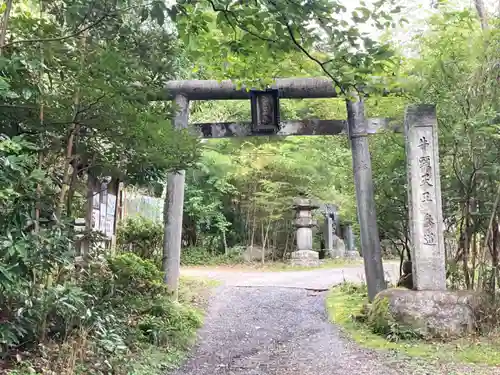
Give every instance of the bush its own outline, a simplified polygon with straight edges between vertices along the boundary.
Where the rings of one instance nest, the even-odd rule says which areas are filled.
[[[32,145],[21,138],[1,138],[0,143],[0,319],[0,357],[6,358],[14,351],[31,349],[37,342],[48,337],[52,339],[64,340],[68,334],[69,328],[85,311],[86,294],[71,281],[64,278],[64,274],[72,268],[75,254],[71,245],[72,232],[63,219],[56,221],[51,220],[54,203],[54,195],[51,182],[43,171],[37,168],[36,150]],[[35,224],[34,207],[39,207],[38,231],[34,232]]]
[[[166,288],[163,279],[163,273],[154,262],[148,259],[143,259],[134,254],[122,254],[108,259],[109,268],[113,274],[115,284],[121,294],[130,295],[140,295],[153,297],[157,294],[166,293]]]
[[[240,253],[237,251],[231,251],[226,254],[215,254],[202,247],[188,247],[190,248],[183,249],[181,253],[181,265],[190,265],[194,266],[203,265],[227,265],[240,263],[242,260]]]
[[[162,224],[140,216],[138,217],[130,217],[121,222],[117,229],[117,246],[124,251],[130,251],[145,259],[151,259],[157,261],[161,258],[164,232]]]
[[[190,307],[169,300],[163,280],[163,274],[152,261],[131,253],[106,258],[101,255],[89,254],[85,261],[76,263],[72,228],[64,216],[54,221],[53,216],[57,192],[43,171],[37,168],[37,151],[22,139],[0,138],[0,364],[14,367],[11,373],[47,373],[104,374],[137,374],[136,366],[142,366],[144,374],[150,374],[153,367],[161,373],[164,367],[145,364],[140,352],[159,350],[165,359],[173,352],[176,356],[194,335],[194,330],[201,325],[200,314]],[[135,249],[147,257],[161,242],[162,230],[152,239],[151,224],[134,220],[127,223],[130,232],[122,233],[122,240],[135,241]],[[35,207],[39,208],[39,219],[35,228]]]
[[[372,304],[364,303],[359,312],[352,315],[352,319],[357,323],[366,326],[373,333],[384,337],[390,341],[422,339],[422,335],[414,330],[399,323],[393,318],[389,310],[389,301],[385,298],[375,298]],[[348,295],[355,295],[357,300],[367,300],[368,295],[366,284],[357,284],[345,282],[339,286],[341,293]]]
[[[122,254],[108,259],[99,257],[91,261],[73,277],[77,282],[66,281],[65,285],[57,284],[36,295],[41,302],[16,319],[9,320],[7,324],[2,324],[3,333],[7,332],[6,328],[18,334],[17,340],[12,342],[7,353],[16,354],[20,348],[16,343],[21,342],[25,343],[23,351],[30,349],[35,369],[42,371],[48,367],[52,369],[60,365],[61,356],[62,346],[56,346],[54,350],[43,355],[51,358],[50,362],[37,363],[36,347],[41,348],[43,342],[56,343],[64,346],[69,342],[73,342],[71,352],[66,356],[76,356],[82,373],[91,374],[104,374],[106,369],[116,374],[134,373],[134,366],[141,364],[141,358],[131,362],[124,361],[125,356],[129,358],[145,350],[149,350],[148,346],[166,350],[165,357],[170,350],[178,351],[186,348],[195,336],[195,331],[202,323],[201,314],[193,308],[171,301],[166,293],[162,272],[151,261],[142,259],[134,254]],[[103,360],[107,361],[107,365],[103,368]],[[23,293],[20,297],[25,297],[28,293]],[[74,353],[75,344],[78,352]]]

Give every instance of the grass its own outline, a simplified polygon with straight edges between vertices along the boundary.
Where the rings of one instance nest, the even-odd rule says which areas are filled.
[[[138,351],[133,359],[135,361],[133,375],[143,375],[162,374],[179,366],[185,360],[191,346],[181,348],[173,346],[167,347],[159,347],[151,345],[145,345],[143,350]],[[199,278],[181,277],[179,285],[179,302],[190,308],[197,310],[200,314],[204,315],[208,306],[209,298],[214,288],[219,285],[219,281]],[[194,344],[194,335],[192,341]]]
[[[345,288],[337,287],[330,291],[326,302],[327,308],[331,321],[342,327],[360,345],[372,349],[389,351],[404,354],[410,357],[447,362],[458,362],[476,364],[482,364],[490,366],[500,366],[500,336],[492,334],[487,337],[467,337],[450,342],[420,341],[407,341],[391,342],[379,335],[372,333],[368,326],[354,321],[352,315],[358,313],[366,302],[364,294],[350,292]]]
[[[295,266],[285,262],[268,262],[264,264],[260,262],[246,263],[241,263],[222,265],[192,266],[186,266],[186,268],[197,268],[223,269],[245,271],[281,272],[288,271],[301,271],[319,269],[331,269],[349,267],[357,266],[363,264],[362,259],[356,259],[352,260],[348,259],[328,259],[322,261],[320,265],[317,267]]]
[[[180,279],[179,290],[179,302],[190,305],[204,312],[208,306],[208,300],[214,288],[221,284],[218,280],[182,276]]]

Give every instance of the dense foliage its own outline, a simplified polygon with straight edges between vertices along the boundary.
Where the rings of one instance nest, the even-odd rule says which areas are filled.
[[[127,254],[105,258],[93,252],[86,261],[76,258],[71,226],[63,221],[51,219],[56,196],[53,185],[44,171],[37,167],[37,148],[21,138],[3,138],[0,142],[0,178],[2,182],[0,190],[0,254],[2,261],[0,265],[0,361],[15,359],[28,371],[57,371],[69,373],[101,374],[110,372],[119,373],[148,373],[157,365],[159,370],[189,343],[201,321],[199,313],[191,308],[170,301],[163,280],[163,274],[155,263],[132,254]],[[124,361],[124,357],[132,357],[144,351],[158,351],[164,355],[164,360],[153,365],[148,357],[133,362]],[[37,353],[44,353],[40,359]]]
[[[411,49],[419,54],[415,57],[402,57],[397,79],[406,92],[403,97],[371,98],[367,99],[367,116],[394,118],[396,122],[402,123],[405,105],[413,103],[432,103],[437,105],[440,134],[440,161],[450,287],[494,287],[498,282],[498,217],[499,177],[498,148],[499,133],[497,100],[498,70],[496,46],[498,37],[495,20],[490,20],[490,30],[483,31],[474,11],[453,9],[442,5],[439,12],[428,20],[429,29],[412,39]],[[293,246],[293,234],[291,200],[299,194],[304,193],[321,201],[337,203],[345,220],[354,220],[356,215],[350,151],[345,138],[329,137],[319,138],[296,137],[279,140],[260,139],[208,142],[202,160],[203,170],[210,169],[208,177],[232,186],[229,193],[213,194],[209,198],[216,199],[230,225],[227,233],[228,245],[242,244],[246,246],[255,245],[274,248],[282,255]],[[383,133],[370,138],[379,229],[384,251],[410,257],[409,247],[406,163],[403,137],[399,134]],[[346,116],[342,101],[330,100],[283,101],[283,118],[341,118]],[[243,104],[230,102],[224,105],[213,104],[198,108],[192,116],[206,122],[208,114],[215,114],[209,120],[227,121],[248,119],[248,108]],[[199,180],[193,180],[187,188],[187,196],[201,197]],[[198,236],[213,236],[211,231],[201,231],[192,224],[190,231],[198,230]],[[192,214],[188,205],[185,214],[192,221]],[[219,248],[222,252],[224,245],[219,240]]]
[[[441,169],[450,287],[495,289],[500,282],[499,265],[500,129],[498,111],[498,47],[500,40],[496,18],[478,20],[475,12],[440,5],[424,30],[405,47],[413,52],[409,58],[395,42],[379,42],[361,30],[371,25],[387,32],[400,21],[399,8],[389,0],[357,5],[350,11],[339,0],[230,2],[225,0],[180,0],[170,7],[161,1],[28,0],[3,3],[0,30],[0,271],[0,366],[24,366],[61,373],[157,373],[186,346],[201,318],[181,297],[181,304],[168,301],[158,266],[161,262],[163,226],[144,218],[124,220],[119,226],[116,251],[113,256],[94,246],[81,258],[72,223],[75,217],[91,217],[92,185],[104,180],[158,190],[169,170],[186,169],[182,264],[233,263],[241,260],[241,253],[248,247],[260,249],[272,259],[283,259],[294,247],[292,199],[302,194],[340,207],[341,218],[356,223],[356,208],[349,143],[345,136],[235,139],[201,143],[187,130],[172,129],[172,104],[159,100],[166,80],[187,78],[210,79],[231,78],[238,82],[261,87],[277,76],[326,76],[334,80],[339,99],[281,101],[281,118],[345,119],[344,95],[355,87],[369,96],[366,103],[368,117],[390,117],[401,123],[406,103],[436,103],[439,114]],[[383,133],[370,138],[380,236],[386,252],[409,257],[409,248],[404,144],[400,134]],[[249,103],[228,101],[190,104],[191,122],[247,121],[250,116]],[[381,88],[403,89],[405,95],[380,97]],[[152,364],[155,353],[167,359]]]

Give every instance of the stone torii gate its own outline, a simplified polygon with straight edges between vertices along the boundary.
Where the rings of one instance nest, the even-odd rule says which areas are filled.
[[[178,109],[173,121],[174,127],[180,129],[188,127],[189,100],[251,100],[252,119],[247,123],[214,123],[192,124],[202,138],[216,138],[271,135],[291,136],[347,134],[350,140],[357,205],[357,214],[360,225],[361,244],[370,301],[380,291],[386,288],[376,216],[371,163],[367,136],[389,126],[387,119],[365,119],[363,98],[346,101],[347,120],[300,120],[281,122],[279,118],[279,99],[334,98],[338,96],[332,81],[322,78],[287,78],[276,80],[274,85],[263,91],[238,87],[231,81],[202,80],[172,81],[168,82],[163,93],[157,100],[173,100]],[[414,284],[417,289],[446,290],[445,265],[437,134],[437,122],[434,105],[408,106],[405,115],[405,131],[408,172],[408,183]],[[169,255],[164,264],[168,289],[177,296],[179,274],[185,175],[184,170],[168,174],[167,186],[168,200],[165,215],[165,236],[164,247]],[[393,127],[394,132],[402,132],[401,127]]]

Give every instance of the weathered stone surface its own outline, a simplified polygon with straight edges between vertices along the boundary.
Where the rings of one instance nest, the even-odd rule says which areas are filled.
[[[345,258],[352,259],[362,258],[358,251],[357,250],[354,250],[350,251],[346,251],[345,254]]]
[[[413,279],[415,290],[446,290],[445,250],[444,246],[442,208],[439,164],[438,137],[436,111],[435,106],[425,105],[415,105],[407,108],[405,118],[406,160],[407,158],[409,217],[412,259],[413,263]]]
[[[330,216],[326,216],[324,224],[323,235],[324,237],[325,247],[327,254],[332,248],[333,250],[333,220]]]
[[[313,236],[312,227],[316,225],[316,221],[312,219],[312,210],[318,207],[316,203],[309,199],[303,198],[297,198],[294,202],[294,208],[296,211],[296,217],[294,222],[296,227],[296,239],[297,251],[305,251],[312,250],[313,242]]]
[[[320,265],[319,255],[318,252],[311,250],[300,250],[291,253],[291,257],[290,262],[293,265],[300,266],[315,267]]]
[[[376,213],[374,187],[372,173],[371,159],[367,135],[368,135],[367,123],[366,123],[363,99],[358,97],[354,102],[350,100],[346,102],[347,106],[349,136],[352,153],[352,161],[356,194],[357,208],[357,216],[360,223],[360,236],[362,252],[365,263],[365,272],[369,299],[371,302],[377,293],[386,287],[385,283]]]
[[[343,237],[345,241],[346,247],[346,252],[355,252],[354,236],[351,224],[345,224],[342,231],[343,233]]]
[[[295,200],[294,198],[293,206],[296,210],[301,211],[303,210],[309,212],[314,209],[318,208],[319,206],[317,202],[311,199],[305,198],[296,198]]]
[[[295,226],[299,228],[311,228],[317,226],[317,221],[309,217],[300,217],[296,219],[295,220]]]
[[[242,254],[242,259],[246,262],[262,261],[262,256],[263,252],[264,254],[265,259],[269,257],[271,255],[272,251],[272,250],[267,248],[263,251],[262,247],[258,246],[248,246]]]
[[[345,244],[343,240],[337,236],[333,234],[333,245],[332,249],[328,249],[328,254],[330,258],[335,258],[344,257],[346,252]]]
[[[387,298],[390,315],[398,322],[419,332],[424,336],[440,338],[450,338],[462,336],[476,332],[477,327],[476,315],[479,308],[484,300],[480,294],[467,291],[416,291],[400,288],[395,288],[382,291],[376,297],[374,304]]]

